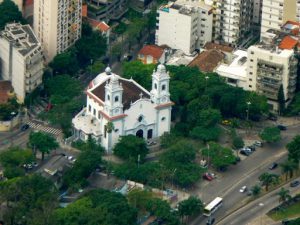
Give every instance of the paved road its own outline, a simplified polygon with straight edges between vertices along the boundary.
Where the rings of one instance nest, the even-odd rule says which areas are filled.
[[[268,170],[268,168],[273,161],[282,162],[286,158],[287,152],[285,146],[295,135],[299,133],[299,126],[290,126],[286,132],[282,132],[282,140],[280,143],[270,146],[266,146],[263,148],[257,148],[257,151],[237,165],[229,167],[229,170],[221,174],[222,177],[210,182],[203,181],[203,183],[190,193],[198,196],[206,203],[212,201],[215,197],[219,196],[224,198],[224,205],[214,215],[217,221],[229,213],[237,206],[247,199],[246,194],[240,194],[239,189],[245,185],[249,188],[257,183],[259,175]],[[199,216],[188,224],[195,225],[206,224],[206,218]],[[280,168],[278,168],[272,172],[280,173]]]
[[[276,193],[278,192],[280,188],[277,189],[254,201],[241,208],[221,221],[216,224],[219,225],[242,225],[242,224],[246,225],[251,222],[254,218],[259,217],[265,214],[277,205],[278,205],[278,196]],[[288,184],[283,187],[289,190],[290,190],[290,194],[293,196],[300,192],[300,187],[292,188]]]

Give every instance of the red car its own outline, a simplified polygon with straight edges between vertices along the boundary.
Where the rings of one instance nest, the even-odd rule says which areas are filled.
[[[205,179],[209,181],[212,181],[213,180],[213,176],[209,173],[205,173],[203,176],[203,179]]]

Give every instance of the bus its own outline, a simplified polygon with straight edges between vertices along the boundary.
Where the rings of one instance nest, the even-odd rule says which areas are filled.
[[[203,215],[206,216],[211,216],[211,214],[212,214],[222,205],[223,201],[223,199],[219,197],[216,197],[213,201],[208,204],[204,209],[204,211]]]

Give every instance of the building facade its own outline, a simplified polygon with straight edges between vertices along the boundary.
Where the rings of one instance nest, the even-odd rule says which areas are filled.
[[[160,7],[157,12],[157,23],[155,41],[156,45],[168,45],[170,48],[182,50],[184,53],[189,54],[193,53],[195,49],[199,49],[206,43],[212,41],[212,30],[213,20],[212,7],[208,5],[201,1],[186,1],[180,0]]]
[[[252,28],[253,10],[253,0],[213,0],[214,14],[214,24],[213,37],[214,41],[221,44],[225,43],[231,46],[237,46],[244,38],[248,36]]]
[[[262,44],[260,45],[251,46],[248,50],[248,68],[247,66],[248,90],[255,91],[266,96],[270,105],[272,110],[278,112],[279,109],[278,104],[278,95],[280,87],[282,84],[285,100],[287,106],[293,98],[296,88],[297,66],[297,60],[294,55],[294,51],[289,49],[280,49],[276,46]]]
[[[81,35],[82,13],[81,14],[82,6],[82,0],[35,0],[34,5],[34,30],[42,45],[47,62],[51,61],[55,56],[55,55],[63,52],[71,46],[79,39]]]
[[[173,104],[170,100],[169,85],[169,74],[166,70],[165,66],[159,65],[152,75],[152,90],[149,92],[133,80],[123,78],[111,72],[110,68],[106,68],[105,72],[98,75],[90,84],[87,90],[87,106],[77,115],[72,120],[75,138],[86,140],[91,136],[106,149],[108,153],[111,153],[113,147],[118,141],[120,136],[129,135],[134,135],[146,139],[150,139],[161,136],[166,132],[170,132],[171,120],[171,108]]]
[[[3,80],[10,80],[15,93],[17,97],[20,102],[24,102],[27,93],[31,93],[37,87],[42,83],[42,79],[44,64],[42,49],[41,45],[30,26],[28,25],[22,25],[18,23],[13,23],[11,24],[7,24],[4,30],[0,32],[0,74]]]
[[[290,20],[293,21],[299,21],[299,10],[298,6],[300,5],[297,0],[263,0],[262,13],[261,31],[261,35],[262,35],[270,29],[279,30],[280,30],[281,26]]]
[[[127,12],[128,8],[128,0],[87,0],[88,8],[88,17],[100,21],[104,21],[108,22],[112,19],[113,20],[117,20],[119,19]]]

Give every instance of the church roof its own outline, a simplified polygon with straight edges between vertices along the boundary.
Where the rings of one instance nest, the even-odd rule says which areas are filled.
[[[123,99],[122,97],[123,103],[123,109],[125,110],[130,108],[131,103],[135,102],[142,97],[143,98],[150,99],[150,95],[149,92],[137,83],[134,80],[130,79],[131,80],[119,77],[121,76],[116,75],[114,75],[118,77],[119,81],[122,86],[123,90]],[[102,73],[97,76],[93,82],[94,88],[93,86],[90,90],[91,93],[103,102],[105,101],[105,86],[107,82],[109,83],[112,77],[112,75],[106,75],[106,73]],[[97,80],[99,82],[94,82]]]

